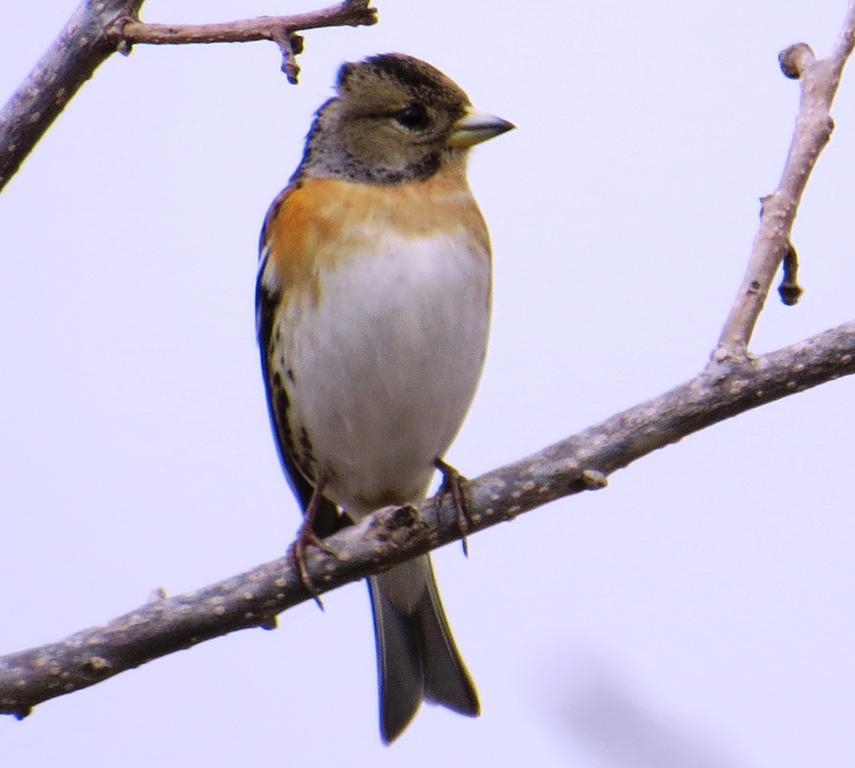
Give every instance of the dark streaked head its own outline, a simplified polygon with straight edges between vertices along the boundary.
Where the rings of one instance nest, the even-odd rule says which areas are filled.
[[[512,123],[473,110],[465,92],[444,74],[427,63],[406,55],[393,53],[374,56],[360,62],[343,64],[338,75],[336,96],[325,103],[318,112],[308,138],[306,152],[295,177],[312,176],[340,177],[366,182],[391,183],[431,177],[447,161],[461,158],[469,147],[513,128]]]

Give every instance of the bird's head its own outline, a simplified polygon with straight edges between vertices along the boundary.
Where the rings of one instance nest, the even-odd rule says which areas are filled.
[[[356,63],[345,63],[339,71],[335,96],[324,104],[318,112],[308,139],[306,153],[299,173],[314,176],[340,176],[361,181],[388,183],[427,178],[437,172],[444,162],[458,159],[472,146],[509,130],[515,126],[503,119],[474,110],[465,92],[449,78],[431,65],[410,56],[393,53],[374,56]]]

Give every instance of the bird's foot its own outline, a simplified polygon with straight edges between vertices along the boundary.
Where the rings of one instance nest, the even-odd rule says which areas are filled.
[[[339,554],[315,534],[310,521],[306,518],[301,525],[296,538],[288,548],[287,557],[298,574],[301,583],[321,610],[325,610],[316,587],[309,573],[307,565],[307,549],[312,545],[337,558]]]
[[[321,481],[315,486],[312,496],[304,514],[304,518],[294,541],[289,547],[286,557],[299,576],[302,585],[311,596],[320,609],[324,611],[324,606],[321,600],[317,589],[308,571],[307,562],[307,550],[309,546],[313,546],[336,558],[340,558],[339,554],[315,533],[314,527],[316,514],[322,497],[323,488],[325,483]]]
[[[468,485],[468,479],[451,466],[438,457],[434,461],[434,466],[442,475],[442,482],[435,498],[435,506],[437,514],[446,496],[450,498],[456,517],[457,527],[461,534],[461,543],[464,556],[468,557],[468,547],[467,536],[472,524],[467,497]]]

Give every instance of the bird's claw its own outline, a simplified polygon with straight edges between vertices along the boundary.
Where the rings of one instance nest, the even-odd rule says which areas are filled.
[[[457,527],[461,534],[461,543],[464,556],[468,557],[468,548],[467,535],[472,525],[467,497],[468,479],[447,463],[437,457],[434,461],[434,466],[442,475],[442,482],[435,498],[435,508],[438,513],[445,498],[449,497],[455,512]]]
[[[320,598],[319,593],[309,573],[307,565],[307,547],[314,546],[334,557],[339,557],[337,552],[316,535],[312,527],[312,520],[305,518],[294,541],[289,547],[287,555],[291,565],[296,571],[303,586],[321,610],[324,610],[324,606]]]

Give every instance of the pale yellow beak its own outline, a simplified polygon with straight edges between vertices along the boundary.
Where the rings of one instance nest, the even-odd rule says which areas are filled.
[[[469,147],[497,136],[514,128],[513,124],[499,117],[478,111],[469,106],[463,116],[454,124],[452,132],[447,141],[447,146],[454,147]]]

